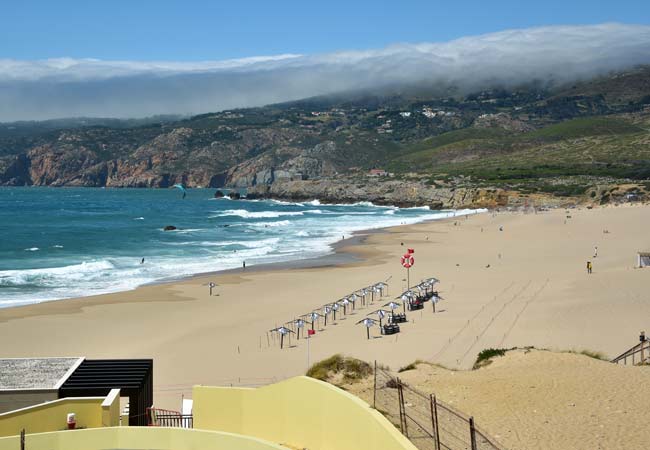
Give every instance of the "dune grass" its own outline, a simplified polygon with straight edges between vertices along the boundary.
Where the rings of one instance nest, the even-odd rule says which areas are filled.
[[[310,367],[306,374],[307,376],[324,381],[328,381],[336,375],[341,374],[343,382],[348,383],[352,383],[360,380],[372,374],[373,370],[371,365],[363,361],[354,358],[346,357],[340,354],[336,354],[332,356],[316,363]]]

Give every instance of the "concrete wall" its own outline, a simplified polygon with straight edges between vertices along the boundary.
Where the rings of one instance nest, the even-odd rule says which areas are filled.
[[[120,426],[120,389],[112,389],[104,400],[101,405],[102,411],[102,427]]]
[[[0,415],[0,436],[11,436],[19,434],[21,430],[25,429],[26,433],[39,433],[63,430],[67,429],[67,413],[76,413],[77,428],[93,428],[105,426],[104,421],[109,425],[119,423],[119,392],[118,390],[117,410],[113,404],[108,404],[104,409],[102,405],[106,399],[102,397],[69,398],[61,399],[5,413]],[[114,413],[116,418],[111,417]]]
[[[307,377],[297,377],[276,384],[256,389],[208,387],[196,386],[193,391],[193,405],[194,425],[196,429],[218,430],[247,435],[298,448],[307,448],[311,450],[359,450],[363,449],[384,450],[415,450],[413,444],[407,439],[387,420],[382,415],[358,398],[329,384]]]
[[[30,435],[26,435],[26,448],[30,450],[80,450],[121,449],[143,450],[147,449],[170,450],[197,450],[201,449],[220,450],[287,450],[282,447],[272,443],[249,437],[219,432],[191,430],[175,428],[143,427],[115,427],[107,428],[55,432]],[[0,450],[15,450],[20,448],[19,441],[19,436],[0,438]]]
[[[0,414],[6,412],[31,406],[58,399],[58,390],[54,389],[55,390],[9,390],[0,392]]]

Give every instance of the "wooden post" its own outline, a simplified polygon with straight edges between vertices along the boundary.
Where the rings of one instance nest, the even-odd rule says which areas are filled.
[[[20,448],[21,450],[25,450],[25,429],[23,428],[20,433]]]
[[[367,330],[367,338],[369,341],[370,336],[369,331],[370,327],[366,326]]]
[[[643,364],[645,361],[644,352],[646,339],[645,332],[643,331],[641,331],[639,336],[641,348],[641,359],[640,364]]]
[[[471,447],[472,450],[477,450],[476,436],[475,432],[476,433],[474,421],[473,417],[470,417],[469,420],[470,429]]]
[[[433,413],[435,428],[436,450],[441,450],[440,439],[439,428],[439,424],[437,410],[437,400],[435,395],[432,396]]]
[[[375,359],[374,364],[374,379],[373,398],[373,408],[377,409],[376,408],[376,401],[377,381],[377,362]]]
[[[398,377],[397,381],[398,387],[398,395],[400,410],[400,417],[402,425],[402,432],[408,439],[408,431],[407,418],[405,408],[405,404],[403,392],[403,388],[401,380]]]
[[[641,349],[640,360],[640,364],[643,364],[644,362],[644,350],[645,342],[641,342]]]
[[[436,439],[436,434],[435,430],[436,426],[435,422],[436,422],[434,413],[434,409],[433,402],[434,404],[433,396],[434,395],[430,394],[430,411],[431,419],[432,431],[434,442],[434,444],[435,450],[439,450]]]
[[[402,393],[401,384],[399,378],[397,378],[398,404],[400,420],[400,431],[405,435],[405,431],[403,414],[402,405],[403,407],[402,400]]]

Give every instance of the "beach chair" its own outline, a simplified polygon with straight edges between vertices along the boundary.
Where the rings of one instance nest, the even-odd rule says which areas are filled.
[[[386,335],[390,335],[395,334],[400,332],[400,328],[398,324],[394,323],[391,323],[383,325],[383,334]]]

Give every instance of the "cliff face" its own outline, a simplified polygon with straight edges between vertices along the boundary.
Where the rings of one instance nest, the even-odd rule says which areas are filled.
[[[306,149],[300,149],[285,147],[264,153],[258,157],[248,160],[228,170],[224,181],[227,186],[238,187],[249,187],[269,185],[284,181],[310,179],[332,176],[336,173],[336,165],[332,160],[337,148],[334,142],[328,141]]]
[[[277,198],[298,201],[317,199],[329,203],[352,203],[360,201],[369,201],[379,205],[392,205],[404,207],[423,206],[428,206],[433,209],[450,208],[492,208],[509,205],[509,193],[501,189],[479,188],[456,188],[436,187],[417,182],[392,181],[358,182],[339,180],[297,180],[276,182],[271,185],[259,185],[248,189],[248,198]]]

